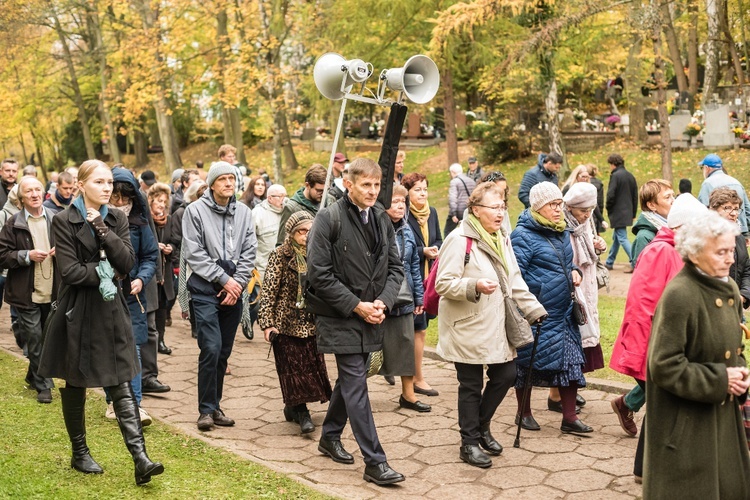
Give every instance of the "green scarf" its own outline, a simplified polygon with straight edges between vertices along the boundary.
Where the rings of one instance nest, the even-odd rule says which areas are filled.
[[[296,306],[300,309],[304,309],[305,305],[304,291],[302,285],[302,274],[307,272],[306,251],[306,246],[299,245],[291,238],[289,238],[291,247],[294,252],[297,268],[298,283],[297,298]]]
[[[537,212],[532,210],[530,210],[531,215],[537,222],[543,226],[551,229],[557,232],[563,232],[566,227],[566,222],[564,218],[561,218],[559,222],[555,223],[549,220]]]
[[[468,220],[469,224],[479,235],[482,241],[488,244],[492,250],[494,250],[497,255],[500,259],[506,272],[508,271],[508,265],[505,257],[501,233],[497,232],[493,233],[489,233],[482,225],[479,219],[474,214],[470,214]]]

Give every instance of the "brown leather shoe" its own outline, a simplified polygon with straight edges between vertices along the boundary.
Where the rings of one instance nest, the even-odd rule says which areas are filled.
[[[625,433],[632,437],[636,437],[638,430],[634,420],[633,411],[625,405],[624,396],[621,396],[611,401],[612,408],[618,417],[621,426]]]
[[[634,268],[632,267],[630,267],[624,271],[624,274],[632,274],[634,272]]]

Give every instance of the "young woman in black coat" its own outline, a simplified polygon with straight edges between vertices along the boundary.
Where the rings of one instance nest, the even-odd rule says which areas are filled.
[[[79,195],[69,208],[56,215],[52,222],[52,242],[55,248],[56,270],[61,275],[61,286],[58,292],[57,307],[48,323],[39,371],[45,376],[65,379],[66,387],[60,389],[64,420],[72,445],[71,467],[83,473],[103,473],[102,469],[92,458],[86,443],[85,418],[86,387],[105,387],[111,396],[121,431],[135,464],[135,481],[140,485],[149,482],[152,476],[164,472],[163,464],[153,462],[147,457],[139,411],[130,382],[138,372],[139,367],[128,309],[120,283],[128,274],[135,262],[134,250],[130,242],[128,222],[124,213],[106,208],[113,188],[113,176],[108,166],[99,160],[88,160],[81,165],[78,175]]]

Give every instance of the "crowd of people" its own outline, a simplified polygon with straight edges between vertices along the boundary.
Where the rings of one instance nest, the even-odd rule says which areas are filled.
[[[720,157],[712,153],[700,163],[705,179],[697,199],[682,189],[676,198],[670,182],[653,178],[639,187],[619,154],[607,158],[611,173],[606,198],[596,165],[578,165],[560,189],[558,175],[564,159],[555,153],[541,155],[519,185],[518,198],[525,207],[512,229],[508,210],[510,186],[501,171],[484,172],[473,156],[465,173],[460,163],[449,166],[448,217],[441,232],[437,211],[429,203],[427,178],[419,172],[404,173],[405,152],[398,153],[389,209],[377,203],[383,182],[381,166],[371,160],[335,154],[329,190],[325,167],[313,164],[292,196],[262,173],[253,177],[235,165],[236,149],[224,144],[207,172],[199,167],[174,172],[169,184],[158,182],[155,174],[90,160],[54,176],[46,187],[27,166],[19,180],[16,160],[0,163],[0,201],[3,205],[0,236],[0,293],[11,307],[13,332],[30,361],[26,381],[41,403],[52,402],[53,377],[66,381],[59,393],[72,450],[71,467],[85,473],[102,473],[86,444],[85,413],[86,387],[104,387],[109,405],[106,416],[116,418],[135,465],[135,483],[144,485],[165,468],[147,456],[142,428],[152,421],[142,404],[144,394],[170,392],[159,380],[158,355],[171,355],[165,333],[177,302],[200,348],[198,363],[197,428],[203,432],[236,424],[220,407],[237,327],[257,323],[274,354],[285,418],[306,435],[316,430],[307,404],[329,403],[317,449],[338,463],[355,463],[340,441],[348,421],[365,462],[364,480],[383,486],[405,480],[390,466],[378,436],[369,401],[367,376],[382,375],[391,385],[400,377],[399,407],[424,414],[433,410],[427,398],[438,396],[421,369],[428,322],[438,320],[437,353],[456,367],[461,461],[486,469],[504,448],[491,432],[492,417],[512,386],[517,400],[516,425],[531,432],[541,430],[530,406],[532,387],[548,388],[547,409],[561,414],[560,432],[585,436],[594,430],[582,420],[586,374],[606,366],[600,340],[598,291],[607,285],[620,246],[625,250],[632,275],[622,324],[608,365],[635,380],[633,391],[610,402],[624,433],[639,437],[634,463],[634,480],[644,483],[644,496],[660,498],[676,491],[722,498],[750,497],[750,457],[741,415],[750,380],[742,353],[743,309],[750,303],[750,262],[746,242],[750,210],[743,186],[726,173]],[[651,414],[638,431],[633,415],[649,400]],[[331,386],[324,355],[333,355],[339,376]],[[609,254],[601,232],[615,230]],[[436,316],[425,306],[432,296],[438,297]],[[257,308],[249,297],[259,283]],[[631,245],[626,229],[631,226],[636,241]]]

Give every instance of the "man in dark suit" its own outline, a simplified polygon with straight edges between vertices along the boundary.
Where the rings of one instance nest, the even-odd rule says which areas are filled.
[[[613,154],[608,157],[611,173],[606,202],[606,208],[610,221],[610,225],[614,230],[613,239],[610,251],[605,263],[606,267],[611,270],[621,245],[631,262],[632,255],[630,243],[627,236],[627,227],[632,226],[637,212],[638,200],[638,187],[635,177],[625,169],[623,158],[618,154]],[[631,263],[626,273],[633,273],[633,263]]]
[[[316,313],[318,350],[322,353],[335,354],[338,376],[323,425],[318,450],[337,462],[351,464],[355,460],[341,445],[341,435],[348,419],[366,464],[364,480],[380,485],[392,484],[404,480],[404,476],[390,468],[378,438],[370,404],[366,379],[368,354],[382,349],[383,331],[382,325],[386,308],[390,309],[395,303],[404,275],[395,241],[392,223],[382,208],[374,206],[380,190],[381,170],[376,161],[360,158],[351,163],[345,185],[348,193],[335,203],[318,212],[308,238],[308,270],[309,288],[306,298],[308,311]]]

